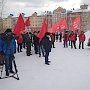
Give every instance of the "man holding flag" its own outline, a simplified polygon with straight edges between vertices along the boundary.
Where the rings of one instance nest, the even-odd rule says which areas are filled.
[[[51,52],[51,50],[52,44],[50,40],[49,41],[50,33],[48,31],[48,26],[46,22],[46,18],[45,18],[40,31],[38,34],[39,40],[39,44],[42,40],[42,44],[45,51],[45,63],[46,65],[50,65],[49,62],[51,61],[48,61],[49,52]]]

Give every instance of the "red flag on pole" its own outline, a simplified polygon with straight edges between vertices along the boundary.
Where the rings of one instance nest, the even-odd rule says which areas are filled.
[[[38,34],[39,40],[40,42],[44,36],[47,31],[48,33],[48,26],[46,22],[46,18],[45,18],[40,31]]]
[[[79,15],[78,17],[74,19],[72,23],[71,30],[74,31],[80,28],[81,20]]]
[[[67,22],[66,17],[64,18],[62,18],[60,24],[60,28],[58,29],[62,30],[67,29]]]
[[[49,27],[48,32],[53,33],[52,28],[50,28]]]
[[[28,26],[30,26],[30,18],[29,16],[25,22],[25,25]]]
[[[55,23],[52,27],[52,32],[55,33],[59,28],[59,22]]]
[[[20,14],[17,21],[13,31],[14,33],[14,34],[18,35],[25,31],[25,25],[24,20],[21,14]]]
[[[67,27],[67,22],[66,18],[67,17],[63,18],[56,23],[52,26],[52,32],[56,32],[58,29],[60,31],[66,29]]]

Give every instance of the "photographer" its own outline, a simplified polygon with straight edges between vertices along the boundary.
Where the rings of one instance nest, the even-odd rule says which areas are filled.
[[[14,73],[13,69],[12,68],[12,64],[13,56],[16,50],[16,45],[15,38],[14,37],[11,29],[7,29],[2,35],[1,38],[0,43],[1,41],[0,45],[1,43],[0,48],[2,48],[2,53],[4,54],[5,58],[5,66],[6,76],[9,76],[9,73]]]

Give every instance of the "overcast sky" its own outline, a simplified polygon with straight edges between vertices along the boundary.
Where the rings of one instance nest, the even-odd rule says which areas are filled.
[[[71,10],[73,8],[78,9],[79,8],[81,4],[90,4],[90,0],[4,0],[4,4],[5,2],[4,7],[4,16],[8,16],[10,13],[13,14],[15,15],[13,16],[18,16],[20,12],[21,13],[25,13],[26,16],[30,16],[33,12],[36,12],[40,14],[41,13],[48,10],[48,11],[52,11],[58,7],[60,6],[68,10]]]

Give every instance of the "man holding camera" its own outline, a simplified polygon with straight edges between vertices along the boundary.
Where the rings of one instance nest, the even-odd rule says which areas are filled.
[[[1,36],[0,41],[0,52],[4,55],[5,59],[5,66],[6,76],[9,76],[9,73],[14,73],[14,72],[12,68],[12,64],[13,56],[16,50],[16,45],[15,38],[14,37],[11,29],[7,29]]]

